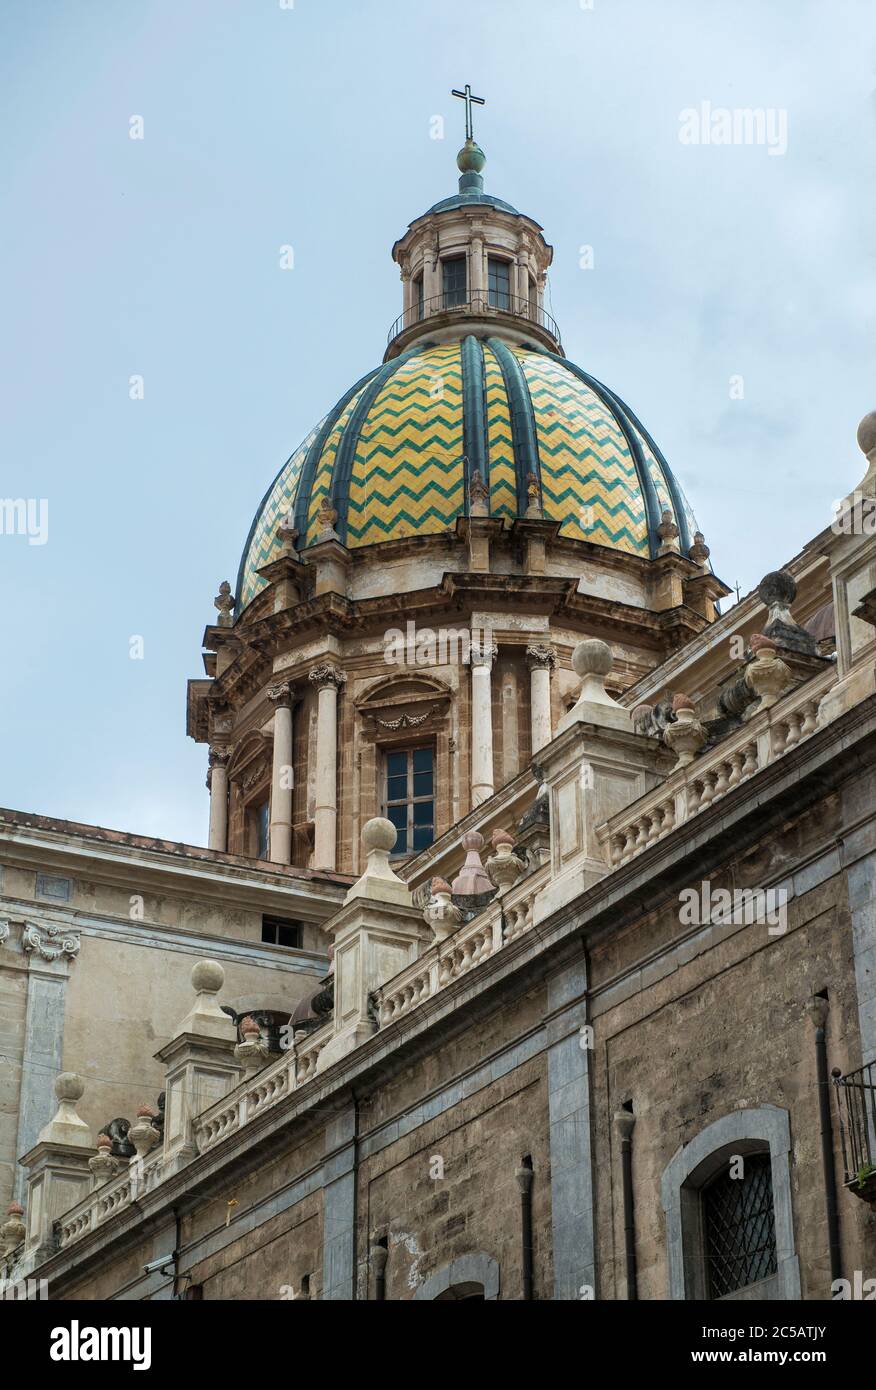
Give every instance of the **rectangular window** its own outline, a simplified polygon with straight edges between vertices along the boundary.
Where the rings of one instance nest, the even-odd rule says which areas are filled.
[[[489,256],[488,261],[488,292],[489,304],[494,307],[505,310],[510,310],[511,305],[510,284],[510,262]]]
[[[265,801],[255,809],[257,832],[257,858],[266,860],[269,856],[269,801]]]
[[[424,280],[422,274],[413,281],[413,311],[414,321],[421,321],[424,314]]]
[[[388,752],[385,761],[385,787],[384,806],[386,816],[397,829],[397,840],[392,854],[399,855],[416,853],[428,847],[434,839],[434,751],[430,746]]]
[[[442,267],[444,304],[445,308],[463,305],[466,301],[467,295],[466,261],[465,256],[443,260]]]
[[[538,293],[535,278],[529,277],[529,316],[534,321],[538,321]]]
[[[302,949],[302,924],[291,920],[267,916],[263,916],[262,925],[262,941],[268,944],[272,944],[295,949]]]

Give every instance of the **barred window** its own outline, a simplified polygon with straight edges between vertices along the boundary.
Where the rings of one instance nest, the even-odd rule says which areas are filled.
[[[442,264],[442,277],[445,308],[453,307],[465,304],[467,297],[467,283],[466,260],[464,256],[445,259]]]
[[[725,1168],[702,1189],[703,1230],[707,1272],[708,1298],[719,1299],[777,1273],[775,1223],[770,1156],[766,1152],[745,1155],[743,1176],[732,1177],[732,1169]]]
[[[493,257],[488,257],[488,290],[489,304],[500,309],[510,310],[510,265],[508,261]]]

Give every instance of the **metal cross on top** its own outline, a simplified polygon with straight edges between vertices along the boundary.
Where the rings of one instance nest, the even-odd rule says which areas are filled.
[[[473,139],[473,131],[472,114],[471,110],[472,104],[485,105],[485,99],[472,95],[470,84],[466,84],[464,91],[452,89],[452,95],[465,101],[466,109],[466,140]]]

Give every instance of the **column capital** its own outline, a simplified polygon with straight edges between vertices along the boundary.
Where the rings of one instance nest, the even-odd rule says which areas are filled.
[[[214,745],[210,745],[208,762],[211,769],[215,766],[226,766],[231,758],[232,750],[226,746]]]
[[[269,702],[276,708],[290,708],[294,698],[294,685],[290,682],[284,681],[270,685],[266,692]]]
[[[492,669],[493,664],[498,654],[498,648],[491,642],[477,644],[473,642],[470,647],[469,658],[469,663],[473,669],[486,667],[488,671]]]
[[[555,668],[557,659],[555,647],[547,644],[533,643],[527,646],[525,653],[527,664],[530,670],[537,669],[546,669],[551,670]]]
[[[319,689],[333,683],[339,690],[347,681],[347,673],[330,663],[323,663],[313,668],[308,674],[308,681]]]

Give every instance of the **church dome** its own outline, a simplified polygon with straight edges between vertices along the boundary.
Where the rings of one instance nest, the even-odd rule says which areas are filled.
[[[238,615],[265,584],[258,571],[281,554],[276,528],[287,513],[294,523],[299,551],[315,543],[321,530],[320,507],[326,503],[337,512],[333,530],[350,550],[408,537],[440,534],[469,512],[469,480],[477,470],[488,488],[490,516],[512,522],[526,513],[532,474],[537,479],[544,519],[560,523],[560,535],[646,558],[657,555],[661,514],[668,510],[679,529],[678,544],[686,555],[697,527],[681,490],[657,445],[622,399],[567,359],[536,346],[470,333],[451,342],[422,342],[367,374],[344,395],[284,464],[259,506],[245,546],[237,582]]]

